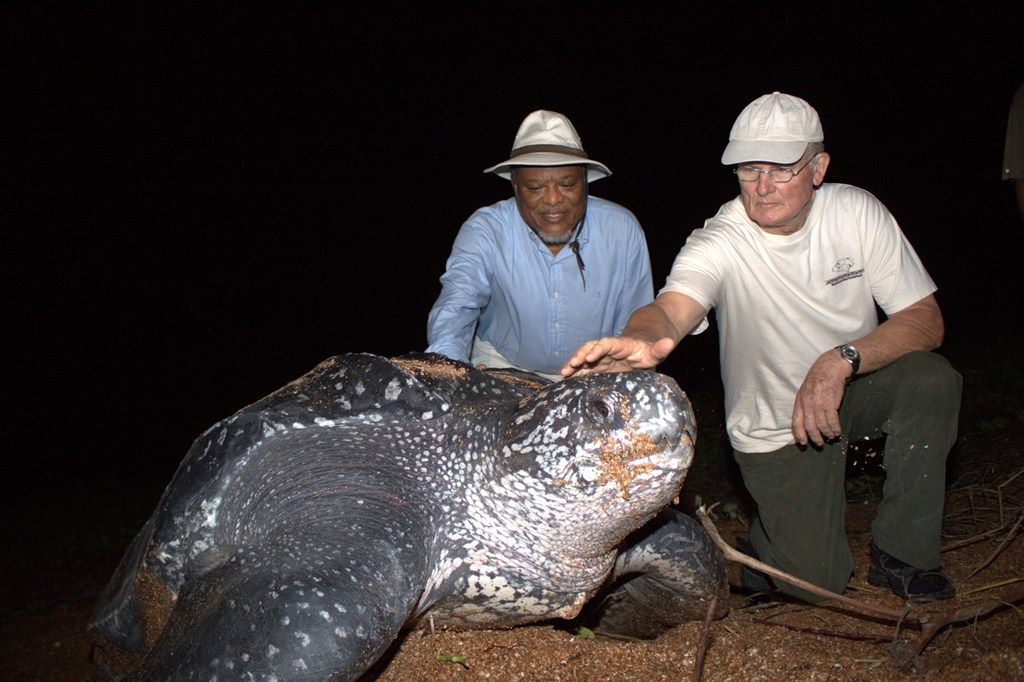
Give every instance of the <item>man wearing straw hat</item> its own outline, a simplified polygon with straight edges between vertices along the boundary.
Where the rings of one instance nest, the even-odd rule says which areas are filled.
[[[823,184],[829,161],[817,112],[801,98],[775,92],[756,99],[737,118],[721,161],[736,173],[740,194],[688,238],[655,302],[634,312],[622,336],[584,344],[566,363],[562,375],[654,367],[686,336],[698,330],[711,307],[716,309],[729,435],[745,484],[758,506],[745,551],[778,568],[837,593],[843,591],[854,565],[845,533],[844,474],[848,441],[884,436],[885,483],[872,530],[868,579],[908,600],[927,601],[952,597],[954,588],[941,569],[940,548],[946,457],[955,440],[962,379],[943,357],[933,353],[945,334],[933,283],[889,211],[873,195],[849,185]],[[770,587],[765,575],[744,569],[743,585],[754,590]],[[814,602],[812,594],[782,583],[779,589]],[[879,325],[876,303],[888,317]]]
[[[441,280],[442,290],[428,317],[428,350],[480,366],[520,368],[557,380],[565,357],[587,339],[621,333],[632,310],[653,300],[652,276],[644,233],[632,213],[615,203],[588,195],[588,184],[612,173],[605,165],[588,157],[570,120],[559,113],[541,110],[528,114],[518,130],[509,159],[484,170],[510,180],[514,197],[478,210],[461,226]]]

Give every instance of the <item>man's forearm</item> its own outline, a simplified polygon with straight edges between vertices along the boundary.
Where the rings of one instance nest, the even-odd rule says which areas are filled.
[[[893,315],[885,322],[864,337],[852,342],[861,355],[860,373],[868,372],[883,368],[907,353],[920,350],[932,350],[941,344],[944,334],[944,327],[942,317],[934,298],[930,296],[923,300]]]
[[[685,334],[679,332],[662,307],[658,303],[654,302],[638,309],[631,315],[621,335],[653,343],[665,338],[670,338],[677,344]]]
[[[659,295],[654,302],[635,311],[631,316],[622,335],[639,339],[653,343],[669,337],[676,345],[707,316],[707,310],[689,296],[678,292],[666,292]]]

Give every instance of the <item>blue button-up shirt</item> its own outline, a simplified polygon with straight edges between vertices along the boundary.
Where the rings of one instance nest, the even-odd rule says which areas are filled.
[[[436,352],[458,360],[469,361],[474,335],[490,343],[516,368],[547,373],[557,372],[576,348],[587,340],[621,333],[632,311],[654,300],[649,255],[643,231],[633,214],[615,203],[591,196],[588,200],[585,222],[579,236],[579,254],[586,266],[582,277],[574,253],[567,245],[556,256],[523,221],[513,197],[476,211],[461,228],[441,280],[442,290],[428,317],[428,352]]]

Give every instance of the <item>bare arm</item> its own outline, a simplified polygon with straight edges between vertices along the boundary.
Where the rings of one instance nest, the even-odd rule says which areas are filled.
[[[837,437],[841,432],[838,412],[845,390],[846,380],[852,375],[852,366],[834,349],[829,349],[821,354],[809,370],[796,396],[792,420],[792,428],[796,442],[806,445],[808,440],[820,446],[825,440]],[[881,369],[909,352],[934,349],[941,344],[944,334],[944,326],[942,316],[934,296],[930,295],[894,314],[883,323],[862,338],[846,342],[856,347],[861,356],[859,374]]]
[[[621,336],[603,338],[586,342],[572,355],[560,371],[566,377],[597,372],[620,371],[652,368],[664,360],[684,336],[692,330],[708,312],[691,297],[675,292],[667,292],[658,296],[655,301],[634,311],[630,317]]]

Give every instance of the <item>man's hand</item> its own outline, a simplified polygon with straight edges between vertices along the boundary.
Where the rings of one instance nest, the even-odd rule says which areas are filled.
[[[675,347],[678,342],[706,316],[707,311],[689,296],[675,292],[667,292],[659,295],[655,301],[632,312],[621,336],[603,338],[586,342],[577,349],[559,372],[564,377],[600,372],[624,371],[653,368],[665,359]]]
[[[676,345],[672,338],[665,338],[653,343],[630,337],[605,337],[600,339],[586,342],[574,353],[560,371],[563,377],[575,376],[599,372],[614,372],[653,368],[665,359]]]
[[[792,430],[797,443],[806,446],[809,440],[819,447],[826,441],[838,437],[841,433],[839,410],[845,390],[845,382],[852,373],[852,367],[835,349],[831,349],[820,356],[808,372],[796,396],[792,419]]]

